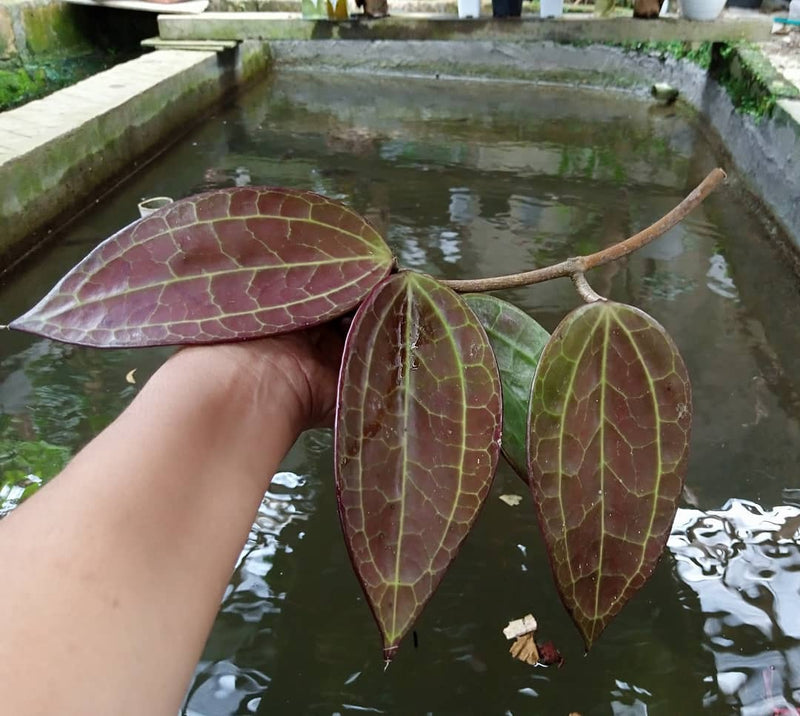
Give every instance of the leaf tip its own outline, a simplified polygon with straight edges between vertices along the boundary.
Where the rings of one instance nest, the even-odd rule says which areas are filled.
[[[384,672],[387,670],[396,653],[398,649],[398,644],[394,644],[389,646],[384,647],[383,651],[384,667]]]

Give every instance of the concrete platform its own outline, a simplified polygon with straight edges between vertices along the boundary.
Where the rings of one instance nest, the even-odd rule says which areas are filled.
[[[42,227],[53,224],[65,210],[73,217],[91,194],[96,193],[115,179],[135,170],[142,158],[157,151],[170,137],[191,126],[229,91],[268,69],[269,53],[260,43],[249,43],[219,54],[212,51],[165,50],[150,53],[101,73],[68,88],[14,110],[0,113],[0,271],[43,238]]]
[[[771,18],[753,13],[745,15],[727,14],[713,22],[694,22],[678,18],[643,20],[631,18],[599,18],[565,14],[563,18],[542,20],[532,16],[500,20],[485,18],[461,20],[448,15],[408,14],[373,20],[363,19],[341,22],[304,20],[299,13],[276,13],[256,12],[212,13],[195,16],[159,16],[159,35],[162,40],[310,40],[314,39],[371,40],[470,40],[549,41],[580,44],[595,43],[688,41],[764,41],[770,37]]]

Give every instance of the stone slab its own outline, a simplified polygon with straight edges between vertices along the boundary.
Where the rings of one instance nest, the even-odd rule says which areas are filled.
[[[46,227],[56,221],[60,214],[74,207],[75,199],[100,191],[115,177],[127,173],[135,160],[151,152],[190,126],[229,91],[267,70],[270,52],[259,43],[246,43],[223,53],[204,51],[160,50],[121,64],[63,90],[0,115],[0,273],[43,238]]]
[[[163,40],[241,40],[250,39],[273,40],[351,39],[368,40],[472,40],[551,41],[563,43],[601,43],[687,41],[760,41],[769,38],[772,24],[770,18],[754,14],[745,16],[724,16],[713,22],[705,23],[676,18],[645,20],[630,18],[600,18],[568,15],[558,19],[541,19],[528,16],[520,18],[497,20],[493,18],[459,19],[449,16],[415,15],[398,15],[380,19],[361,19],[344,22],[304,20],[298,13],[207,13],[197,16],[159,16],[159,35]]]
[[[194,50],[219,52],[228,49],[235,48],[238,43],[236,40],[163,40],[159,38],[147,38],[141,42],[142,47],[157,49]]]

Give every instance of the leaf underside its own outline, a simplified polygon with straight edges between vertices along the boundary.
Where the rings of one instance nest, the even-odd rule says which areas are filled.
[[[348,335],[340,377],[335,446],[335,467],[339,513],[351,560],[382,634],[385,660],[391,659],[402,637],[409,631],[441,579],[471,527],[490,488],[498,460],[502,419],[501,388],[494,357],[482,326],[460,297],[431,278],[403,271],[380,284],[358,310]]]
[[[245,187],[218,190],[180,200],[128,226],[101,244],[67,274],[39,304],[9,326],[66,342],[99,347],[117,347],[224,342],[280,333],[321,323],[353,309],[392,268],[392,253],[372,226],[350,208],[315,193],[291,189]]]
[[[686,472],[691,418],[691,391],[686,368],[672,340],[656,321],[637,308],[610,302],[599,302],[577,308],[561,322],[543,353],[534,382],[531,405],[529,447],[532,489],[557,588],[588,649],[626,602],[650,577],[664,548],[673,521]]]
[[[488,294],[469,294],[462,296],[484,327],[497,360],[502,385],[503,403],[503,426],[502,451],[508,462],[519,476],[528,484],[527,447],[527,428],[532,382],[542,352],[550,337],[549,333],[532,318],[514,305]]]

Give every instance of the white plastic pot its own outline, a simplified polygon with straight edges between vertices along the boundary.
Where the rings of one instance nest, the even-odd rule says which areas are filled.
[[[555,17],[561,17],[563,14],[563,0],[540,0],[540,18]]]
[[[172,203],[174,199],[167,197],[153,197],[142,201],[138,205],[138,209],[142,219],[158,210]]]
[[[726,3],[726,0],[680,0],[681,13],[683,17],[690,20],[703,21],[710,21],[716,19],[722,11]]]
[[[458,18],[478,18],[480,15],[480,0],[458,0]]]

